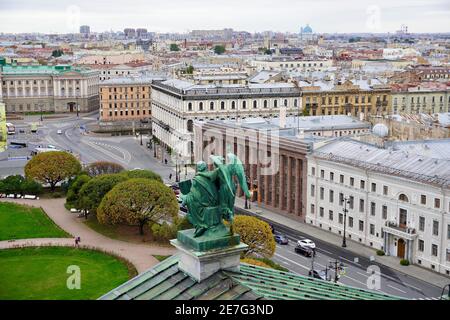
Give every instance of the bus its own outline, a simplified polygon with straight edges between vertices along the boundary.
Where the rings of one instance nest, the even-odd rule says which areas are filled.
[[[6,123],[7,130],[7,134],[10,135],[16,134],[15,133],[15,126],[11,123]]]

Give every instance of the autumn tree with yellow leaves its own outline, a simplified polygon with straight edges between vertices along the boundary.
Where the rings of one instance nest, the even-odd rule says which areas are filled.
[[[255,217],[240,215],[236,215],[233,224],[233,231],[241,236],[241,241],[248,245],[248,250],[244,253],[244,257],[263,257],[268,258],[272,257],[275,251],[276,244],[269,224]]]
[[[44,184],[49,184],[52,191],[54,191],[57,183],[64,181],[77,175],[81,170],[80,162],[70,153],[62,151],[50,151],[37,154],[27,163],[24,170],[26,178],[35,180]]]

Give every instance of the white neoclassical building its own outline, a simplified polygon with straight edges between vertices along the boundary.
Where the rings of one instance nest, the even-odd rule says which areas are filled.
[[[274,83],[241,85],[237,84],[229,85],[196,85],[190,82],[174,79],[152,83],[152,125],[153,135],[165,145],[175,150],[183,157],[193,157],[193,121],[245,119],[251,117],[277,117],[281,106],[286,107],[287,116],[301,113],[300,90],[291,83]]]
[[[0,68],[1,87],[0,87],[7,112],[19,113],[43,111],[60,112],[76,112],[77,108],[82,112],[87,112],[99,109],[99,72],[84,68],[75,68],[69,65],[44,66],[40,65],[19,66],[15,65],[6,65]]]
[[[347,238],[384,251],[388,255],[394,256],[450,276],[450,140],[441,140],[398,143],[386,149],[349,139],[338,139],[327,144],[307,156],[308,167],[307,180],[307,205],[306,222],[331,232],[343,235],[344,223],[344,205],[347,198],[346,232]]]

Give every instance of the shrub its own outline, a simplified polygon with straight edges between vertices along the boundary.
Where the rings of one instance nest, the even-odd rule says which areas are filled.
[[[401,259],[400,262],[400,264],[404,266],[408,266],[410,264],[409,261],[410,260],[405,259]]]
[[[378,256],[384,256],[385,254],[386,253],[382,250],[377,250],[376,253]]]
[[[252,258],[244,258],[240,260],[243,263],[245,263],[261,267],[270,268],[271,268],[270,266],[259,260]]]
[[[162,183],[163,181],[161,177],[161,176],[150,170],[145,170],[138,169],[134,170],[124,171],[119,174],[129,179],[142,178],[156,180]]]
[[[85,184],[91,180],[91,177],[86,174],[83,173],[78,175],[70,185],[67,192],[66,204],[70,207],[79,205],[76,203],[79,199],[79,193],[81,189]]]
[[[151,224],[150,227],[152,234],[155,240],[164,242],[176,238],[178,230],[183,230],[187,229],[192,228],[192,226],[186,217],[181,218],[177,216],[178,217],[174,217],[172,224],[165,222],[161,224],[155,223]]]
[[[85,170],[89,176],[93,177],[96,176],[103,174],[112,174],[119,173],[123,171],[124,171],[124,167],[121,165],[113,162],[103,161],[98,161],[90,164],[85,168]]]
[[[26,179],[22,182],[21,186],[21,190],[22,194],[34,195],[38,195],[41,194],[42,190],[42,185],[35,181],[30,179]]]

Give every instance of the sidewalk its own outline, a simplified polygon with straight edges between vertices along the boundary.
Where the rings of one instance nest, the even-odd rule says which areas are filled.
[[[401,266],[397,257],[389,256],[380,256],[376,255],[376,250],[358,243],[350,239],[347,239],[347,247],[344,249],[357,255],[368,258],[374,257],[378,263],[395,270],[408,275],[425,281],[441,288],[450,283],[450,278],[432,271],[430,271],[415,265]],[[269,220],[299,231],[334,245],[340,246],[343,237],[318,228],[314,226],[303,223],[280,214],[275,213],[259,206],[252,202],[250,210],[245,209]],[[236,198],[235,206],[244,210],[244,199]]]
[[[83,219],[77,218],[77,215],[69,212],[64,206],[65,200],[64,198],[53,199],[28,200],[20,199],[2,199],[2,201],[11,202],[37,207],[41,207],[52,220],[60,227],[74,237],[80,236],[81,240],[80,246],[84,246],[92,248],[97,248],[107,252],[111,252],[117,255],[125,258],[133,264],[139,274],[160,262],[152,255],[171,255],[176,252],[176,248],[147,244],[140,244],[122,241],[109,238],[98,233],[83,223]],[[26,239],[11,241],[12,242],[4,241],[0,242],[0,248],[8,248],[24,244],[28,244],[38,246],[51,244],[64,246],[68,244],[73,246],[74,242],[74,238],[65,238],[61,239],[57,238],[55,239]]]

